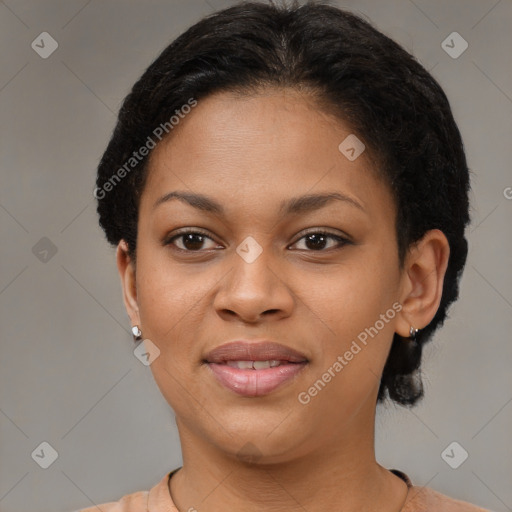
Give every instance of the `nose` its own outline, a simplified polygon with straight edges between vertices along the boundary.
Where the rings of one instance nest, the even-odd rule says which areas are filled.
[[[238,320],[242,322],[252,324],[272,319],[276,320],[285,318],[291,315],[295,303],[293,294],[287,284],[284,272],[280,271],[280,264],[272,255],[272,250],[267,248],[253,261],[245,259],[234,251],[232,257],[232,269],[226,276],[214,299],[214,305],[216,312],[226,320]]]

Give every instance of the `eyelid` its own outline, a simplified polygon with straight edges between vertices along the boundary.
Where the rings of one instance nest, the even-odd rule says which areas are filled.
[[[291,244],[287,247],[288,249],[301,242],[310,234],[317,234],[322,236],[325,238],[334,240],[336,245],[334,247],[318,250],[298,249],[294,250],[301,251],[307,253],[311,253],[316,255],[329,254],[333,251],[339,250],[348,245],[353,245],[354,243],[349,236],[342,235],[323,229],[312,229],[306,232],[302,232],[300,236]]]
[[[190,227],[185,227],[187,228],[182,228],[175,231],[170,235],[166,239],[171,239],[179,235],[190,234],[188,233],[200,234],[212,238],[208,232],[202,228]]]
[[[169,245],[173,245],[173,240],[187,234],[198,234],[203,236],[211,240],[216,243],[218,243],[210,234],[210,233],[205,230],[201,228],[193,228],[195,227],[190,228],[186,227],[174,232],[169,235],[167,235],[163,238],[162,243],[165,246]],[[188,252],[201,252],[199,251],[185,251]],[[181,250],[177,246],[176,249]]]
[[[345,239],[348,242],[352,242],[351,238],[347,233],[341,232],[341,235],[338,231],[337,233],[330,231],[328,228],[314,227],[312,228],[308,228],[300,233],[300,236],[292,243],[295,243],[302,238],[307,235],[311,233],[318,234],[323,234],[341,238]],[[179,230],[164,238],[164,243],[168,243],[177,236],[192,233],[196,234],[200,234],[213,240],[215,239],[207,231],[202,228],[195,228],[183,228]]]
[[[296,240],[292,245],[294,244],[309,234],[321,234],[331,236],[335,238],[343,239],[347,243],[353,243],[351,236],[346,233],[341,231],[335,232],[328,228],[316,227],[308,228],[300,233]]]
[[[333,232],[330,228],[312,227],[313,228],[308,228],[300,233],[294,242],[287,246],[287,249],[299,242],[309,234],[316,234],[323,235],[329,238],[335,239],[338,245],[335,247],[325,250],[317,250],[319,251],[309,250],[305,252],[314,252],[318,253],[327,252],[341,248],[346,245],[350,245],[354,244],[352,238],[347,234],[343,232]],[[188,227],[186,228],[182,228],[163,239],[163,246],[173,245],[175,250],[188,253],[200,253],[212,250],[213,249],[203,249],[195,251],[190,251],[176,247],[173,241],[181,236],[188,234],[198,234],[218,244],[218,243],[208,232],[208,231],[201,228]]]

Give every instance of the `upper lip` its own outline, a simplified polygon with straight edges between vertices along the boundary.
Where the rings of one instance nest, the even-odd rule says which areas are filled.
[[[295,363],[308,362],[307,358],[299,352],[291,348],[281,344],[269,341],[262,341],[258,342],[238,340],[226,343],[214,349],[207,354],[205,358],[206,362],[211,363],[223,363],[227,361],[259,361],[276,360],[287,361]]]

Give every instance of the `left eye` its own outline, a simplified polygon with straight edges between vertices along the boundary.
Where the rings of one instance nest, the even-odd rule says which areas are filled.
[[[328,233],[318,232],[310,232],[297,241],[294,245],[298,243],[303,240],[307,248],[314,251],[320,251],[325,249],[329,239],[335,241],[334,248],[342,246],[350,242],[345,238],[341,237],[341,236]],[[333,248],[332,244],[331,247],[327,247],[327,249]]]

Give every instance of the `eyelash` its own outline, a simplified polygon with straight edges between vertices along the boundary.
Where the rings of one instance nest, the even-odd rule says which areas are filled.
[[[337,247],[333,247],[326,249],[315,250],[305,249],[306,252],[326,252],[332,250],[340,249],[346,245],[352,244],[351,240],[340,235],[317,229],[312,229],[304,233],[302,237],[295,241],[292,245],[294,245],[308,236],[314,234],[333,239],[337,241],[339,245]],[[174,245],[175,250],[188,253],[199,253],[204,251],[202,249],[194,251],[195,250],[182,249],[175,246],[174,241],[189,234],[199,235],[214,241],[207,233],[199,229],[195,229],[193,230],[187,230],[180,232],[165,240],[164,241],[164,245]]]

